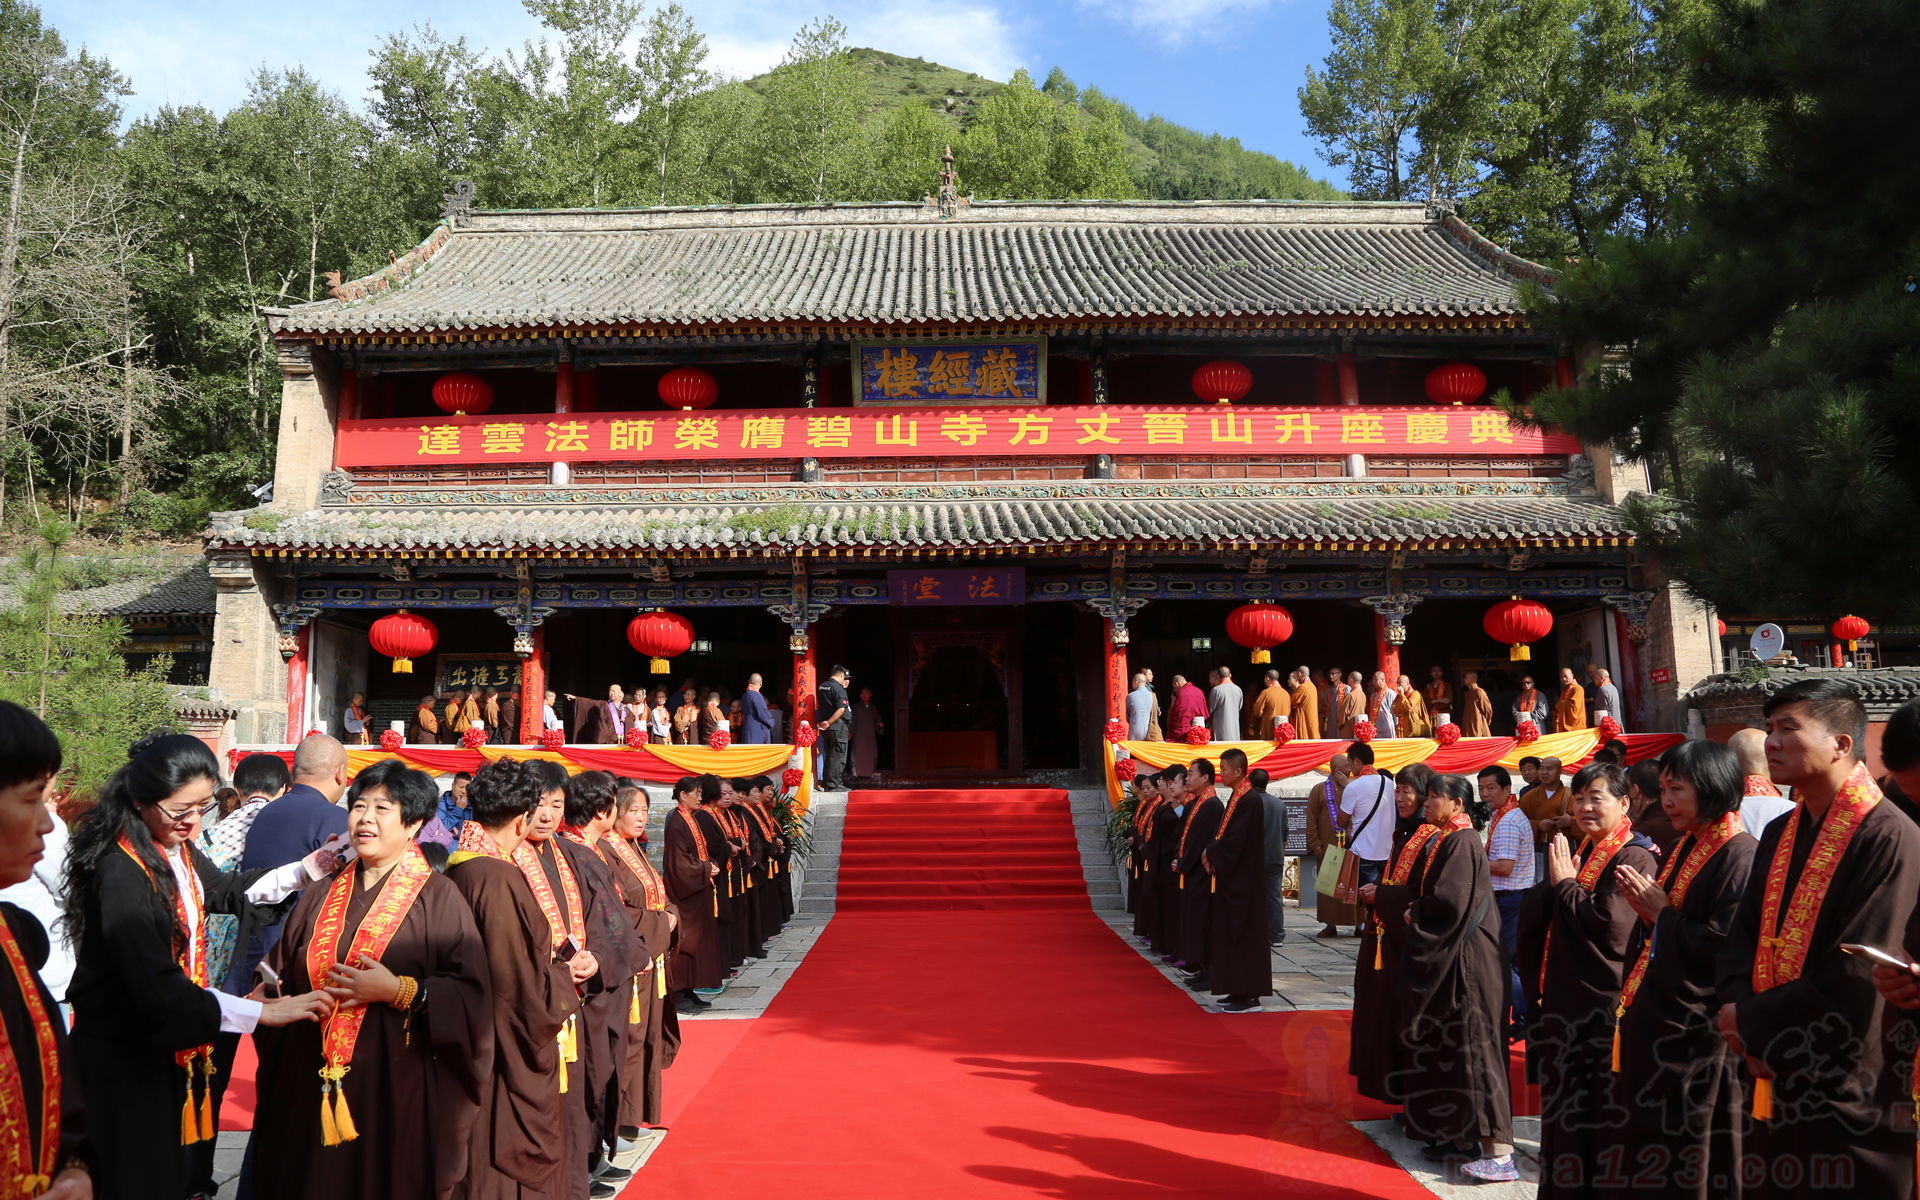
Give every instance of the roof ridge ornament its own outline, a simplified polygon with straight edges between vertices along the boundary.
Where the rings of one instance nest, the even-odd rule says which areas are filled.
[[[452,190],[443,195],[442,222],[455,229],[466,227],[472,222],[475,185],[471,179],[457,179],[452,186]]]
[[[1454,199],[1431,194],[1425,201],[1424,217],[1430,221],[1437,221],[1457,213],[1457,206]]]
[[[939,187],[937,193],[927,193],[922,198],[942,219],[955,219],[971,202],[972,196],[962,197],[959,192],[957,171],[953,168],[954,158],[950,145],[946,145],[943,154],[943,168],[939,177]]]

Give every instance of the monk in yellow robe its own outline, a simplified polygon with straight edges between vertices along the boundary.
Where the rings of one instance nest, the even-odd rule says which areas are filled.
[[[1312,682],[1308,668],[1303,666],[1296,669],[1289,681],[1291,688],[1290,696],[1297,738],[1315,741],[1321,737],[1319,691]]]
[[[1398,736],[1410,738],[1428,738],[1432,736],[1434,725],[1422,694],[1414,688],[1409,677],[1403,674],[1398,679],[1397,696],[1392,705],[1396,723]]]
[[[1586,729],[1587,725],[1584,689],[1578,684],[1571,669],[1563,668],[1561,672],[1562,691],[1554,706],[1554,732],[1558,733]]]
[[[1492,708],[1490,697],[1479,685],[1477,673],[1469,672],[1464,675],[1459,710],[1454,716],[1463,736],[1473,738],[1490,736],[1490,719]]]

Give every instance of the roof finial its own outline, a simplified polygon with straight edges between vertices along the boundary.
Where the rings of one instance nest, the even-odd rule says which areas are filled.
[[[472,222],[475,185],[471,179],[459,179],[452,184],[453,190],[443,195],[442,222],[452,229],[460,228]]]
[[[953,219],[967,204],[969,198],[961,197],[958,186],[958,177],[953,165],[954,159],[950,145],[944,148],[943,159],[943,169],[939,177],[940,182],[937,194],[932,200],[932,204],[942,219]]]

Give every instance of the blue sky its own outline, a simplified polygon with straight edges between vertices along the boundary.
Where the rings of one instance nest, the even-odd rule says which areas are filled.
[[[1308,64],[1320,62],[1327,48],[1326,0],[1068,0],[1027,4],[985,0],[681,0],[713,47],[708,64],[735,74],[752,75],[775,63],[797,26],[829,11],[849,27],[852,43],[930,59],[999,79],[1024,66],[1038,78],[1058,63],[1081,85],[1096,84],[1145,114],[1156,111],[1184,125],[1239,137],[1243,144],[1301,163],[1322,178],[1328,173],[1302,129],[1296,94]],[[389,31],[422,23],[496,51],[538,36],[541,28],[517,0],[337,0],[301,5],[243,0],[42,0],[44,15],[69,41],[106,55],[136,87],[128,112],[135,117],[166,104],[200,103],[223,111],[243,98],[246,78],[260,65],[278,68],[300,63],[357,104],[365,94],[368,51]]]

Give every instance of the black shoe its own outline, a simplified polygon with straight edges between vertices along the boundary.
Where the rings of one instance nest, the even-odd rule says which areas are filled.
[[[1263,1011],[1260,1003],[1256,1000],[1229,997],[1226,1001],[1222,1003],[1220,1011],[1224,1013],[1246,1013]]]
[[[620,1189],[609,1183],[595,1181],[590,1184],[590,1196],[597,1200],[604,1200],[618,1195]]]
[[[629,1169],[616,1166],[611,1160],[607,1160],[592,1174],[595,1179],[611,1182],[620,1182],[631,1178],[633,1172]]]
[[[1210,988],[1210,976],[1203,972],[1186,980],[1188,988],[1197,992],[1207,992]]]

